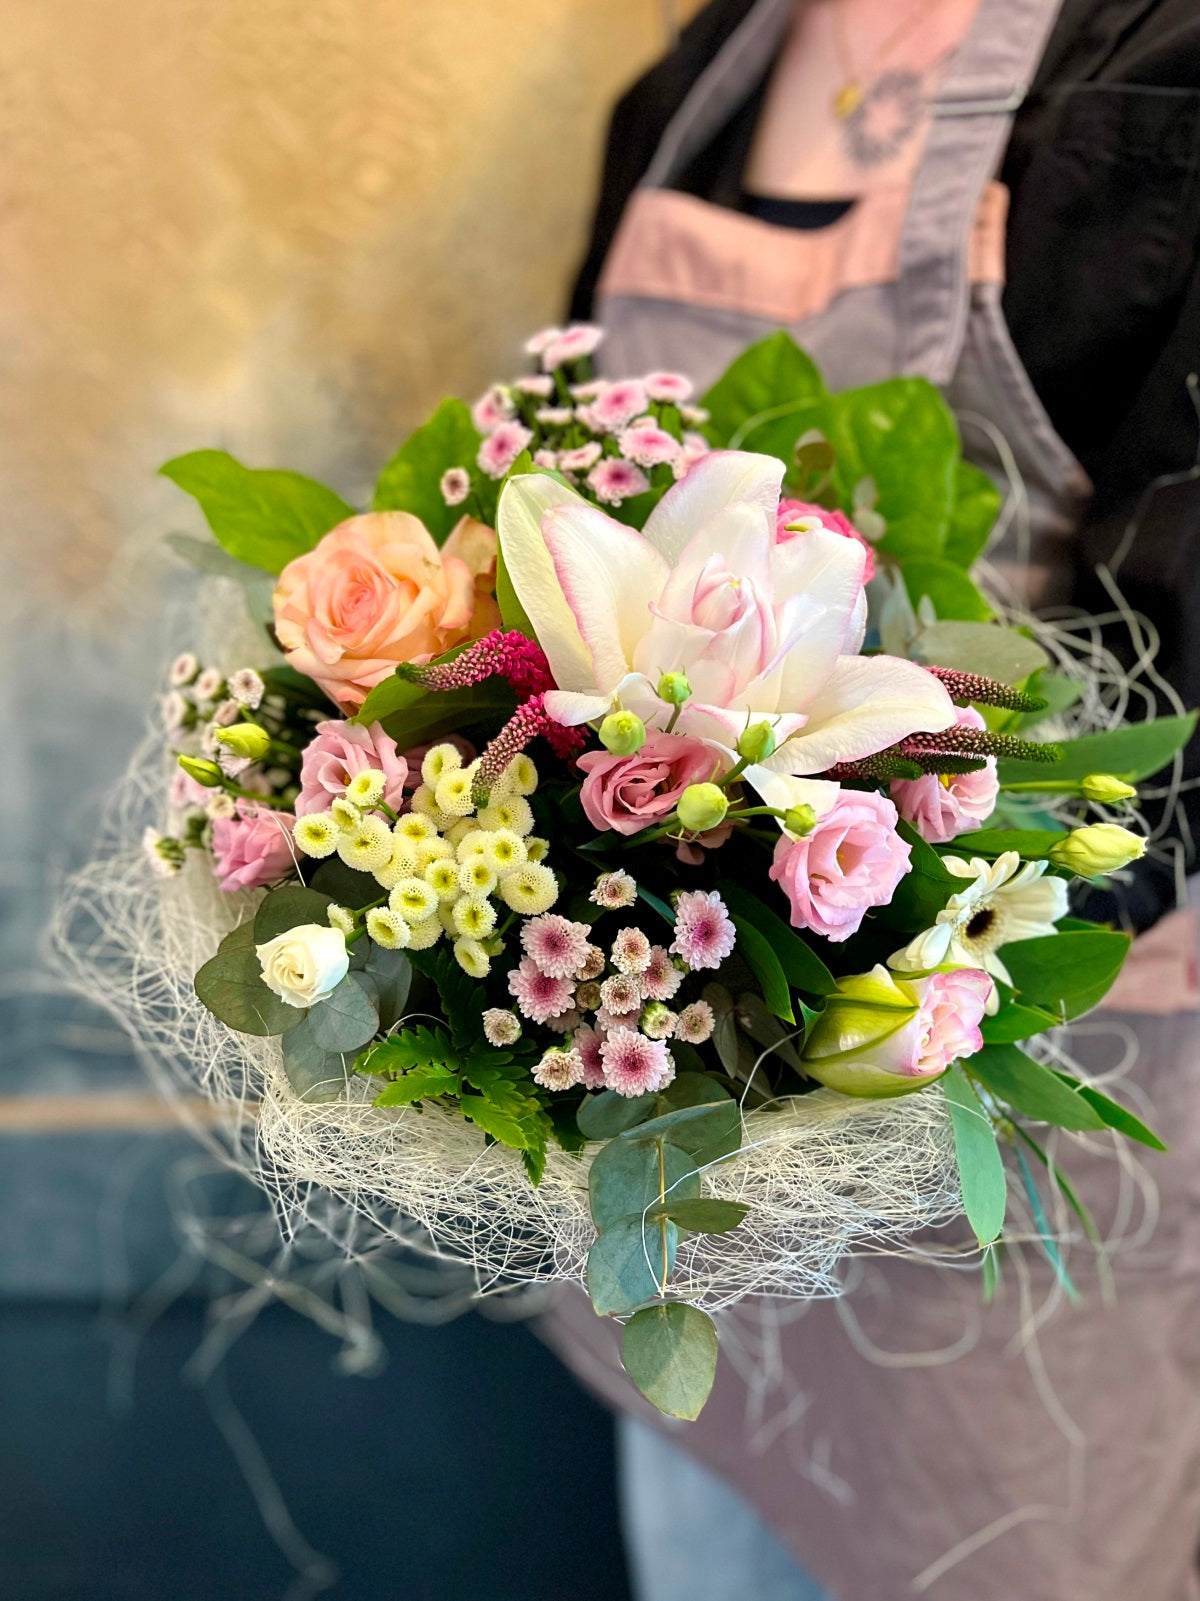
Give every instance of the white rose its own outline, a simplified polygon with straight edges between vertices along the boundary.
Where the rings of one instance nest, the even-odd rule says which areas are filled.
[[[343,934],[339,929],[315,924],[304,924],[295,927],[256,948],[264,981],[270,989],[286,1003],[299,1008],[307,1008],[327,998],[346,975],[349,967],[349,958]]]

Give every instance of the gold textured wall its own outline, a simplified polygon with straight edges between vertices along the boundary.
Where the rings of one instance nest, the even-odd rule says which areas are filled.
[[[698,9],[692,0],[397,0],[8,0],[0,46],[0,555],[83,603],[130,540],[144,548],[179,504],[153,470],[171,453],[221,443],[256,465],[292,465],[361,498],[382,459],[444,392],[476,393],[490,377],[512,370],[521,334],[559,315],[590,216],[606,110],[617,92],[666,46],[672,24]]]

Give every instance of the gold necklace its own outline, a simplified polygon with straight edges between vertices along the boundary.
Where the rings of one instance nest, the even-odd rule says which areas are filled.
[[[852,116],[862,105],[867,93],[865,79],[869,77],[875,66],[883,62],[891,51],[909,35],[936,5],[939,0],[923,0],[889,33],[864,65],[862,77],[856,72],[845,34],[844,0],[832,0],[835,47],[845,78],[832,99],[832,110],[836,119],[843,122]]]

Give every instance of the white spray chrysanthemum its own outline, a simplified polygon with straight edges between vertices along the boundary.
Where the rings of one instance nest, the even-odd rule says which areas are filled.
[[[439,941],[445,932],[439,919],[435,916],[410,925],[411,934],[409,948],[413,950],[427,949]]]
[[[521,1037],[521,1023],[515,1012],[500,1008],[489,1008],[483,1012],[482,1019],[485,1037],[492,1046],[501,1048],[514,1044]]]
[[[533,826],[533,813],[528,801],[518,794],[494,796],[487,807],[480,811],[478,816],[481,827],[488,830],[507,829],[522,837],[531,833]]]
[[[338,847],[341,831],[339,824],[330,811],[317,811],[297,818],[293,835],[296,846],[306,856],[319,859],[331,856]]]
[[[444,772],[438,780],[434,792],[437,807],[445,814],[455,817],[466,817],[475,810],[472,795],[472,776],[469,769],[460,768]]]
[[[256,710],[262,701],[266,687],[261,676],[252,668],[243,668],[234,672],[229,679],[228,686],[229,693],[238,704],[250,710]]]
[[[403,917],[389,908],[373,908],[367,913],[366,924],[369,937],[377,944],[386,949],[403,949],[411,945],[412,935],[410,925]]]
[[[461,752],[451,743],[441,743],[430,747],[423,758],[421,766],[421,774],[423,782],[432,789],[445,772],[452,771],[462,766]]]
[[[326,907],[326,915],[330,926],[339,930],[347,937],[355,931],[356,919],[354,913],[348,909],[332,902]]]
[[[346,786],[345,797],[353,804],[362,809],[367,810],[377,805],[383,798],[386,787],[386,775],[378,769],[366,768],[356,774]]]
[[[432,837],[437,831],[432,821],[426,816],[410,812],[400,817],[394,826],[395,838],[415,842]]]
[[[421,878],[411,876],[400,879],[391,891],[389,897],[389,907],[410,923],[420,923],[431,917],[438,908],[438,898],[432,887]]]
[[[527,860],[534,863],[541,863],[549,852],[549,842],[544,838],[530,834],[524,838]]]
[[[439,901],[444,903],[456,901],[460,893],[458,878],[458,864],[452,860],[436,860],[430,862],[424,869],[423,876],[438,897]]]
[[[384,889],[391,890],[403,878],[416,875],[416,858],[413,846],[406,840],[397,840],[393,834],[390,860],[374,872],[375,879]]]
[[[522,915],[535,916],[548,910],[558,898],[557,881],[550,869],[541,864],[527,863],[504,874],[499,881],[499,894],[507,906]]]
[[[335,798],[331,803],[329,809],[340,829],[347,830],[352,830],[356,828],[361,818],[361,814],[358,808],[343,795]]]
[[[478,940],[468,937],[462,937],[455,940],[453,947],[454,955],[459,964],[468,975],[475,979],[481,979],[487,976],[490,971],[491,964],[489,956]]]
[[[494,904],[485,896],[463,895],[453,904],[452,915],[455,927],[459,934],[479,940],[485,939],[495,929],[497,916]]]
[[[528,796],[536,791],[538,784],[538,774],[535,764],[527,754],[519,753],[504,770],[496,787],[497,794],[504,795]]]
[[[485,840],[480,855],[498,874],[523,865],[528,858],[526,841],[508,829],[486,831]]]
[[[363,817],[355,828],[342,830],[337,842],[337,854],[346,865],[356,870],[373,873],[390,862],[395,844],[386,820],[372,814]]]
[[[169,671],[168,682],[173,687],[180,688],[193,682],[200,672],[200,663],[195,653],[185,652],[175,658]]]

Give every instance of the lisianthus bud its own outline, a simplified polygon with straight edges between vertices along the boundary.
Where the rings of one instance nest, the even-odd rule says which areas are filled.
[[[759,721],[749,725],[740,736],[736,747],[739,756],[745,760],[753,763],[762,762],[776,750],[776,738],[774,730],[767,721]]]
[[[1053,865],[1065,868],[1083,878],[1092,878],[1115,871],[1144,855],[1146,848],[1146,839],[1119,825],[1100,822],[1073,830],[1051,848],[1048,854]]]
[[[225,781],[225,776],[215,762],[182,754],[178,758],[179,765],[191,778],[204,787],[215,788],[221,786]]]
[[[802,838],[811,833],[818,820],[815,809],[806,803],[788,808],[783,819],[783,826],[789,834]]]
[[[1086,776],[1081,782],[1080,792],[1087,800],[1100,804],[1110,804],[1135,798],[1137,793],[1134,787],[1109,774],[1098,773]]]
[[[987,973],[970,968],[934,973],[923,979],[903,980],[879,964],[870,973],[843,978],[810,1032],[803,1052],[805,1072],[832,1089],[859,1097],[888,1098],[919,1089],[943,1073],[953,1061],[976,1053],[983,1043],[979,1026],[994,986]]]
[[[684,828],[690,832],[701,833],[718,826],[725,819],[729,803],[725,793],[716,783],[689,784],[684,790],[677,805],[678,816]]]
[[[611,754],[618,755],[632,755],[642,748],[647,738],[645,725],[637,714],[627,711],[609,713],[601,724],[599,732],[600,741]]]
[[[669,672],[662,675],[657,686],[657,696],[669,704],[677,706],[684,704],[691,696],[691,685],[683,672]]]
[[[266,756],[272,740],[267,730],[251,722],[240,722],[229,726],[216,729],[213,737],[217,742],[237,755],[258,762]]]

